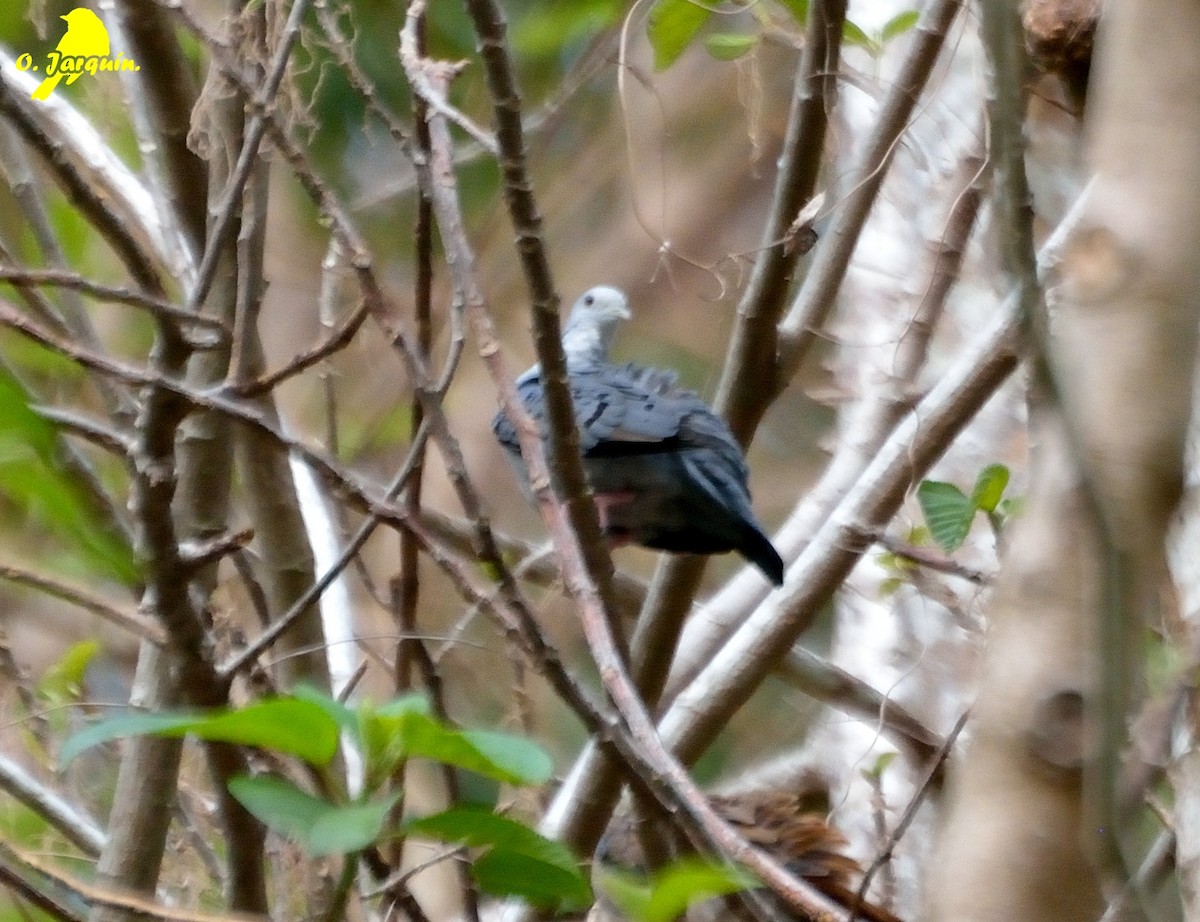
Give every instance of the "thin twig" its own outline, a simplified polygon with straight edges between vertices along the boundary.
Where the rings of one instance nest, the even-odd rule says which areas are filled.
[[[349,345],[353,340],[369,313],[365,303],[361,303],[351,312],[319,343],[295,357],[280,368],[250,380],[240,380],[228,384],[226,388],[229,393],[242,397],[255,397],[269,392],[285,381],[326,360]]]
[[[890,734],[898,745],[907,749],[919,764],[932,760],[944,740],[905,708],[864,681],[808,650],[797,646],[788,655],[777,674],[781,680],[790,684],[814,699],[859,719],[879,724],[884,731]]]
[[[123,287],[100,284],[71,271],[50,269],[34,269],[13,265],[0,265],[0,281],[9,282],[17,286],[55,286],[76,290],[105,301],[144,309],[155,316],[161,316],[174,322],[212,332],[223,340],[228,339],[229,331],[220,320],[184,310],[166,300]]]
[[[908,53],[878,113],[875,129],[863,145],[860,158],[848,180],[852,191],[839,205],[833,224],[824,234],[804,283],[781,325],[776,388],[786,386],[808,353],[832,308],[866,220],[870,213],[903,133],[940,55],[951,26],[963,5],[962,0],[935,0],[923,10],[912,39]]]
[[[0,788],[44,819],[85,855],[95,858],[102,850],[106,840],[106,834],[98,822],[80,805],[71,803],[59,793],[45,786],[14,761],[0,753]]]
[[[960,578],[979,586],[985,586],[991,583],[992,577],[979,570],[963,565],[944,555],[928,548],[912,545],[881,532],[876,538],[876,542],[894,556],[931,570]]]
[[[248,665],[275,642],[321,595],[344,570],[380,523],[387,520],[386,514],[381,506],[376,505],[347,542],[336,561],[303,593],[293,603],[287,611],[277,616],[257,638],[221,665],[220,672],[226,676],[233,676]],[[421,428],[414,439],[407,458],[398,473],[384,493],[384,501],[389,503],[403,488],[416,465],[428,433],[427,428]],[[402,519],[407,523],[408,517],[406,512]]]
[[[197,312],[206,299],[216,273],[219,258],[229,234],[234,232],[245,186],[258,160],[259,148],[273,117],[268,115],[278,94],[294,46],[299,37],[300,27],[310,0],[294,0],[274,51],[274,56],[258,91],[246,93],[255,114],[245,128],[239,157],[230,174],[220,201],[212,212],[207,227],[207,244],[197,269],[195,282],[188,294],[188,309]]]
[[[594,590],[609,628],[623,651],[623,631],[616,617],[612,586],[612,560],[600,530],[599,517],[586,482],[571,397],[558,313],[559,300],[541,233],[542,220],[527,167],[520,94],[508,49],[504,14],[496,0],[466,0],[465,4],[475,30],[492,103],[505,201],[516,235],[516,248],[530,295],[534,346],[539,360],[546,410],[546,454],[555,460],[550,476],[578,549],[587,585],[577,587],[588,595]],[[495,335],[481,310],[471,311],[481,348]],[[402,57],[410,77],[426,69],[405,53],[406,42],[402,32]],[[535,486],[539,479],[525,449],[537,439],[522,438],[522,453]],[[509,413],[515,391],[501,398],[510,419],[521,419]],[[451,149],[448,143],[436,154],[443,155]],[[489,365],[493,373],[501,368],[500,362]],[[446,217],[444,207],[438,218],[443,225]],[[436,119],[431,125],[431,131],[439,130]]]
[[[896,846],[910,825],[929,791],[936,786],[934,782],[942,772],[942,766],[952,751],[959,735],[965,726],[970,714],[969,710],[963,712],[945,739],[923,781],[917,788],[900,819],[864,874],[857,893],[857,906],[863,903],[875,873],[890,859]],[[857,916],[856,909],[852,909],[849,922],[853,922]]]
[[[124,610],[84,589],[12,564],[0,562],[0,579],[35,588],[49,595],[77,606],[139,637],[160,645],[166,643],[166,633],[160,624],[135,610]]]

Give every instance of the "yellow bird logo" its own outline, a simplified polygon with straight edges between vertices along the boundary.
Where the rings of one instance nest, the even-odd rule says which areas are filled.
[[[85,8],[76,8],[60,18],[67,22],[67,30],[52,53],[48,54],[47,75],[32,93],[32,99],[45,101],[62,80],[66,79],[68,85],[75,83],[83,73],[95,74],[98,69],[113,69],[110,63],[108,67],[101,67],[102,62],[110,62],[110,40],[105,25],[95,13]]]

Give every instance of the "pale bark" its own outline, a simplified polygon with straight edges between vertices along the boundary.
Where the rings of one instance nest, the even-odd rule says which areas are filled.
[[[1091,674],[1089,618],[1098,600],[1099,557],[1081,486],[1060,426],[1049,425],[1036,455],[1034,481],[1027,514],[1014,526],[1008,555],[989,610],[991,623],[984,672],[972,718],[972,736],[961,771],[952,772],[947,821],[927,889],[934,920],[1095,920],[1103,909],[1093,856],[1083,833],[1082,715],[1076,707],[1087,693]]]
[[[1089,102],[1090,161],[1097,173],[1084,217],[1061,266],[1062,284],[1051,310],[1048,341],[1054,388],[1062,400],[1064,427],[1052,422],[1035,457],[1028,510],[1014,530],[990,616],[992,626],[970,748],[959,771],[952,775],[951,809],[930,889],[933,920],[1095,920],[1103,909],[1101,882],[1130,871],[1113,863],[1122,850],[1115,777],[1127,718],[1127,700],[1136,685],[1133,636],[1161,582],[1164,537],[1183,483],[1183,449],[1191,410],[1200,252],[1200,80],[1200,9],[1186,2],[1110,3],[1095,60]],[[1186,815],[1180,817],[1180,835],[1195,835]],[[1195,844],[1180,843],[1180,855],[1195,854]],[[1183,881],[1184,899],[1197,888]]]

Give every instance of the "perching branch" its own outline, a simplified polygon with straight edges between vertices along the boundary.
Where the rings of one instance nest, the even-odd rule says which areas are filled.
[[[555,461],[549,475],[579,547],[587,579],[594,587],[611,633],[623,647],[623,633],[617,619],[612,587],[613,566],[606,542],[601,537],[599,518],[584,473],[573,406],[570,395],[558,313],[560,299],[554,285],[541,229],[542,221],[527,168],[520,95],[508,49],[504,13],[495,0],[465,0],[477,36],[493,108],[505,199],[516,236],[516,247],[531,298],[534,347],[540,363],[547,418],[546,450]],[[410,76],[419,76],[421,68],[405,63]]]

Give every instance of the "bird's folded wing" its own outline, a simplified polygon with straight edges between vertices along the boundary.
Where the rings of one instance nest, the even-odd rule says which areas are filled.
[[[746,478],[746,468],[740,450],[726,424],[708,408],[695,393],[677,387],[675,374],[657,369],[599,364],[570,370],[570,385],[582,451],[588,457],[611,457],[680,451],[691,448],[710,449],[716,456],[711,463],[728,468],[731,475]],[[546,434],[546,408],[540,377],[535,366],[517,381],[518,394],[541,433]],[[496,435],[505,447],[517,451],[516,427],[501,413],[492,424]]]
[[[696,399],[690,395],[656,390],[653,382],[629,373],[627,369],[610,366],[598,366],[571,374],[572,394],[584,454],[589,456],[650,453],[678,449],[682,421],[695,407]]]

